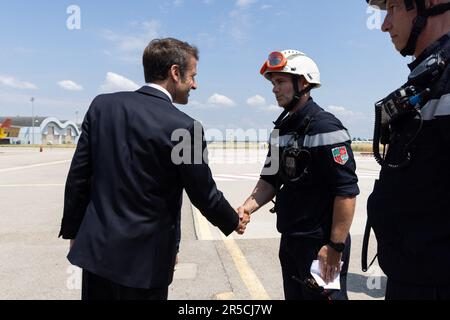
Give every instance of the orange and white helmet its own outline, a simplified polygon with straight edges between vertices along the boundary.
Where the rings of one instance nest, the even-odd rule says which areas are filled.
[[[270,74],[275,72],[280,73],[286,73],[299,76],[303,76],[305,80],[316,88],[321,87],[320,72],[315,62],[304,53],[296,50],[285,50],[280,52],[277,51],[270,54],[268,59],[262,67],[260,72],[266,79],[270,80]]]

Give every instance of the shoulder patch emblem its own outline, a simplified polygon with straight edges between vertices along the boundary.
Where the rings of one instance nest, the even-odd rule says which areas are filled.
[[[332,149],[332,154],[335,162],[341,165],[345,165],[348,161],[349,159],[349,155],[345,146],[341,146],[343,147],[339,147]]]

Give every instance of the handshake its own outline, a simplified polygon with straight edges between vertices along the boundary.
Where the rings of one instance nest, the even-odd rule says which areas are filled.
[[[236,209],[236,211],[239,216],[239,223],[236,229],[235,228],[235,232],[239,234],[239,235],[243,235],[246,229],[247,224],[250,222],[251,216],[251,211],[244,207],[245,206],[240,206],[240,207]]]

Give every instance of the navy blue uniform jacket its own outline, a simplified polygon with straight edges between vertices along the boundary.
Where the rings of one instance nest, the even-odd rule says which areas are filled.
[[[208,165],[202,157],[196,157],[197,162],[193,163],[192,153],[181,150],[179,142],[194,149],[195,142],[205,152],[206,146],[202,128],[194,140],[194,128],[201,126],[191,118],[174,107],[167,96],[154,88],[146,86],[134,92],[124,92],[98,96],[91,104],[82,126],[82,134],[68,174],[65,192],[64,212],[60,234],[64,239],[77,239],[67,258],[71,263],[124,286],[136,288],[160,288],[169,285],[172,281],[176,249],[176,222],[181,213],[182,193],[184,188],[191,201],[213,225],[218,226],[224,234],[229,235],[237,227],[239,217],[217,188]],[[175,153],[192,160],[182,163],[172,161],[172,154],[175,148]],[[172,135],[178,129],[182,129],[181,134]],[[185,139],[188,133],[193,139]]]
[[[264,169],[260,178],[273,186],[277,191],[276,198],[277,228],[280,233],[286,235],[322,239],[327,242],[330,236],[333,217],[334,201],[336,196],[345,196],[350,197],[359,195],[358,180],[356,173],[356,165],[351,147],[351,138],[347,130],[337,118],[330,113],[322,110],[311,97],[304,107],[286,118],[278,128],[279,132],[279,140],[280,156],[284,149],[293,145],[294,134],[298,132],[306,116],[313,116],[307,132],[300,137],[300,145],[311,153],[311,164],[306,175],[294,186],[283,183],[279,171],[275,174],[267,175]],[[273,160],[270,153],[266,164],[266,168]],[[345,158],[339,157],[342,149]]]
[[[380,178],[375,184],[374,189],[368,200],[368,219],[374,230],[377,239],[379,264],[388,278],[403,283],[432,286],[450,286],[450,204],[450,65],[449,63],[436,83],[427,83],[431,90],[430,100],[421,109],[423,120],[422,129],[412,145],[411,152],[411,161],[408,166],[399,170],[381,169]],[[404,128],[407,134],[403,134],[398,142],[389,146],[386,156],[388,162],[397,163],[403,160],[404,145],[410,141],[412,133],[417,131],[419,120],[415,119]],[[445,48],[450,49],[450,32],[424,50],[425,51],[409,66],[412,71],[430,55]]]

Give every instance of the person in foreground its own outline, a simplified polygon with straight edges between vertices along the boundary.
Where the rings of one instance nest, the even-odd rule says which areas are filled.
[[[376,103],[377,122],[374,138],[374,155],[382,167],[379,179],[376,183],[367,205],[368,217],[364,247],[366,249],[371,227],[374,231],[378,244],[378,262],[388,279],[385,299],[390,300],[409,299],[450,299],[450,267],[450,188],[449,184],[450,178],[450,129],[450,0],[366,0],[369,4],[387,12],[381,31],[388,33],[397,51],[404,56],[414,56],[414,61],[408,65],[411,71],[407,82],[385,98]],[[363,250],[363,270],[367,268],[367,250]],[[383,157],[379,151],[380,144],[388,147]]]
[[[349,231],[354,213],[356,196],[359,192],[357,184],[356,167],[352,152],[350,136],[339,120],[318,106],[310,96],[310,89],[319,88],[321,84],[319,70],[314,61],[301,52],[293,50],[271,53],[261,70],[261,74],[271,82],[275,96],[279,105],[284,111],[275,123],[275,129],[272,134],[269,154],[260,179],[251,195],[239,209],[241,214],[252,214],[260,208],[276,197],[277,229],[282,234],[279,253],[282,271],[285,299],[292,300],[347,299],[346,281],[350,252],[350,240]],[[340,290],[328,291],[313,284],[310,270],[314,260],[319,260],[321,276],[326,282],[330,282],[340,275]]]
[[[125,300],[166,300],[168,296],[168,287],[172,281],[176,257],[183,188],[187,193],[191,201],[209,221],[227,235],[234,231],[243,234],[249,217],[240,217],[217,188],[208,165],[203,156],[206,152],[206,145],[201,125],[176,108],[172,103],[187,104],[190,90],[197,89],[196,76],[197,72],[198,50],[187,43],[171,38],[153,40],[144,51],[143,62],[146,85],[134,92],[122,92],[97,96],[93,101],[82,124],[82,133],[71,165],[66,184],[63,215],[60,236],[71,241],[71,249],[67,257],[71,263],[83,269],[82,300],[104,299]]]

